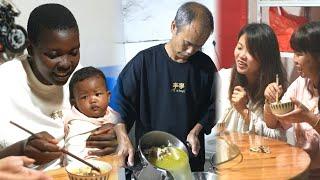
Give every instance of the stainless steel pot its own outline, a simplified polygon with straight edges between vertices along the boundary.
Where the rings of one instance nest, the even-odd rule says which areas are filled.
[[[152,131],[145,134],[140,138],[138,146],[138,151],[140,158],[142,168],[138,168],[132,171],[136,179],[140,180],[151,179],[169,180],[173,180],[173,178],[171,174],[167,171],[163,169],[154,166],[148,161],[144,152],[148,149],[152,147],[156,147],[167,146],[170,144],[174,147],[175,147],[179,148],[183,150],[188,154],[188,151],[186,147],[179,139],[172,135],[168,133],[160,131]]]
[[[209,172],[194,172],[192,173],[194,180],[213,180],[217,179],[217,178],[216,174]]]

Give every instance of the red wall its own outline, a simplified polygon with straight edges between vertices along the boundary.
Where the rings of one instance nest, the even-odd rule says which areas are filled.
[[[248,4],[247,0],[217,0],[217,7],[218,15],[216,29],[216,38],[217,46],[219,61],[220,68],[226,68],[231,67],[234,61],[234,57],[233,52],[237,42],[237,35],[243,25],[247,24],[248,20]]]

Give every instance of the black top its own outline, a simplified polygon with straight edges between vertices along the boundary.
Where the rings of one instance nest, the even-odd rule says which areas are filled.
[[[123,121],[130,127],[136,120],[136,129],[135,136],[137,141],[145,133],[149,131],[156,130],[164,131],[172,134],[185,143],[188,134],[193,127],[198,123],[203,124],[204,129],[199,136],[201,147],[198,157],[190,161],[192,170],[202,170],[204,162],[204,132],[209,134],[214,124],[215,107],[213,103],[215,99],[214,79],[214,75],[216,68],[210,57],[199,51],[189,58],[187,62],[183,63],[179,63],[172,60],[168,55],[163,44],[161,44],[142,51],[137,54],[124,68],[120,74],[115,87],[112,92],[111,100],[109,106],[120,114]]]

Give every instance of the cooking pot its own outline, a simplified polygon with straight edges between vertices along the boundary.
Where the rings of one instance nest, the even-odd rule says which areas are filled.
[[[213,180],[218,179],[217,175],[211,172],[192,172],[192,173],[194,180]]]
[[[169,145],[173,147],[178,148],[184,151],[188,154],[188,151],[186,147],[179,139],[172,135],[168,133],[160,131],[150,131],[142,136],[139,141],[138,147],[138,151],[135,156],[135,165],[132,167],[127,167],[134,173],[132,173],[135,179],[142,180],[150,179],[169,180],[173,180],[173,178],[170,172],[163,169],[155,166],[153,165],[147,160],[145,152],[152,147],[159,147],[163,146],[165,147]]]

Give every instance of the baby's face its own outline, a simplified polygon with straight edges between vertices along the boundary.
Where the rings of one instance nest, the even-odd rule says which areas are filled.
[[[103,117],[105,114],[108,106],[110,93],[106,88],[105,82],[103,78],[99,76],[93,76],[95,77],[91,77],[79,82],[78,81],[74,87],[74,89],[75,105],[78,110],[84,114],[89,117],[95,117],[93,118]]]

